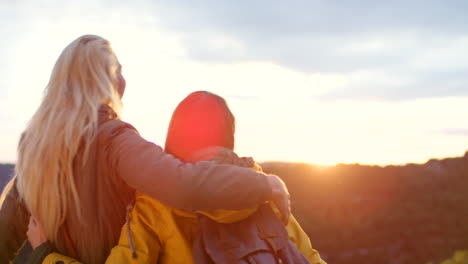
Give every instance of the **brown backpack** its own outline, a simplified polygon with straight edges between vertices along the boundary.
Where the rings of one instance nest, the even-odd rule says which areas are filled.
[[[193,249],[193,254],[195,263],[224,263],[229,264],[246,263],[280,263],[284,264],[291,263],[299,264],[304,263],[309,263],[307,259],[303,256],[290,240],[286,228],[279,219],[268,204],[264,204],[253,214],[246,219],[235,223],[226,224],[218,223],[203,215],[198,215],[200,229],[195,238]]]

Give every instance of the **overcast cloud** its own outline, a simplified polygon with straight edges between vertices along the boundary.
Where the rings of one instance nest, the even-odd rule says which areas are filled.
[[[373,98],[387,100],[406,100],[425,97],[468,96],[468,80],[466,76],[468,69],[468,2],[464,1],[280,1],[214,1],[157,1],[153,4],[142,1],[131,4],[145,6],[145,10],[156,16],[162,27],[171,32],[179,32],[183,37],[184,45],[191,58],[209,63],[228,63],[248,61],[267,61],[299,71],[310,73],[340,74],[351,81],[322,96],[329,99],[352,98]],[[369,77],[363,80],[354,76],[363,74]],[[128,5],[122,2],[121,7]],[[379,78],[370,78],[374,75]]]
[[[0,32],[11,39],[20,37],[25,23],[32,17],[48,16],[50,20],[55,16],[61,17],[77,15],[81,18],[97,19],[103,7],[116,14],[130,10],[136,14],[146,15],[157,20],[160,29],[180,36],[183,47],[190,59],[210,64],[221,63],[225,64],[255,61],[268,62],[303,73],[339,77],[341,83],[330,89],[320,89],[319,85],[312,83],[311,89],[324,90],[323,94],[310,93],[314,99],[335,100],[363,99],[380,100],[410,100],[419,98],[468,96],[468,2],[463,0],[453,1],[339,1],[298,0],[288,1],[247,0],[237,1],[218,0],[204,1],[155,1],[137,0],[132,2],[124,1],[85,1],[64,3],[60,1],[29,1],[21,0],[0,3],[0,14],[5,24],[0,28]],[[11,61],[18,49],[7,42],[2,45],[0,53],[4,58],[3,62]],[[7,87],[7,80],[0,80],[3,87]],[[7,65],[0,62],[1,68],[8,69]]]

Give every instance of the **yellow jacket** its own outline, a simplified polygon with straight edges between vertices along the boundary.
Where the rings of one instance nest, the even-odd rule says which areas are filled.
[[[156,200],[144,194],[137,194],[135,205],[129,216],[129,224],[122,227],[121,234],[118,245],[113,248],[106,262],[110,264],[127,263],[179,263],[188,264],[193,263],[192,250],[192,245],[193,237],[197,227],[197,219],[195,215],[167,206]],[[295,218],[291,215],[290,220],[286,228],[290,239],[304,256],[313,264],[322,264],[326,263],[320,257],[319,253],[313,249],[309,239],[298,223]],[[223,210],[216,210],[210,213],[201,212],[216,221],[223,223],[230,223],[244,219],[256,210],[227,211]],[[62,261],[66,264],[71,263],[80,263],[72,259],[55,253],[46,257],[42,264],[54,264],[58,261]],[[136,255],[133,259],[133,251]]]

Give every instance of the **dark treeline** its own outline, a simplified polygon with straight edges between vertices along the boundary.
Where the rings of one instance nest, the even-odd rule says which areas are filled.
[[[3,189],[4,187],[8,182],[10,180],[14,173],[14,165],[12,164],[0,164],[0,193]]]
[[[411,164],[403,166],[367,166],[355,164],[324,167],[306,164],[273,162],[261,164],[266,172],[276,174],[286,182],[291,194],[293,212],[311,239],[313,245],[329,263],[338,264],[378,263],[407,264],[434,262],[449,258],[458,249],[468,249],[468,151],[464,157],[433,160],[421,165]],[[13,165],[0,165],[0,191],[13,173]]]
[[[305,164],[271,163],[263,163],[264,171],[279,175],[286,182],[291,194],[293,212],[311,239],[313,245],[329,263],[339,264],[386,263],[396,264],[437,262],[450,257],[458,249],[468,249],[468,151],[464,157],[439,160],[431,160],[422,165],[410,164],[403,166],[389,166],[385,167],[341,164],[326,168]]]

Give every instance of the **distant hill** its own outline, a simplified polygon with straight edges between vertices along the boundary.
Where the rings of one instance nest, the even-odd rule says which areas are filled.
[[[456,250],[468,249],[468,151],[463,157],[431,160],[424,164],[410,164],[403,166],[365,166],[357,164],[340,164],[327,168],[305,164],[283,163],[264,163],[263,167],[266,172],[279,175],[286,183],[290,191],[293,212],[311,239],[312,244],[325,258],[330,263],[341,264],[376,263],[380,264],[393,263],[408,264],[434,262],[449,258]]]
[[[268,162],[262,164],[265,172],[279,175],[286,183],[290,191],[293,213],[309,236],[313,245],[329,263],[340,264],[408,264],[433,262],[437,263],[441,260],[450,258],[456,250],[468,249],[468,151],[463,157],[431,160],[423,164],[409,164],[402,166],[371,166],[355,164],[339,164],[335,166],[325,167],[299,163]],[[0,165],[0,190],[12,173],[14,165]]]
[[[14,165],[12,164],[0,164],[0,192],[2,191],[5,185],[6,185],[13,175]]]

